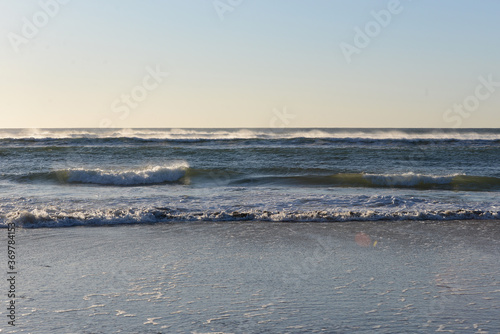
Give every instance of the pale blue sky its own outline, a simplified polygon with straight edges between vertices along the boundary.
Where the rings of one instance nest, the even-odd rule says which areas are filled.
[[[55,0],[30,1],[0,0],[0,127],[160,127],[268,127],[273,125],[301,127],[500,127],[500,84],[479,88],[480,98],[476,97],[477,87],[487,81],[500,82],[499,1],[427,0],[375,1],[221,0],[163,0],[147,1],[117,0],[111,1],[73,0],[61,5],[51,17],[41,4],[46,2],[53,11]],[[379,28],[364,47],[348,61],[342,51],[341,42],[355,46],[355,27],[364,31],[367,24]],[[391,6],[398,9],[386,26],[378,24],[370,12],[386,10]],[[156,68],[169,73],[156,81],[149,75]],[[276,112],[292,115],[281,124],[275,124]],[[26,24],[34,24],[38,31],[31,36],[26,36]],[[453,105],[469,103],[468,110],[453,109]],[[213,3],[230,10],[218,13]]]

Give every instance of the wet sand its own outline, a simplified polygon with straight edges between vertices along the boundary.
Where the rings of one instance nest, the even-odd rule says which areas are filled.
[[[332,333],[354,332],[361,333],[435,332],[440,331],[500,333],[500,221],[411,222],[295,223],[190,223],[18,230],[19,264],[17,310],[19,326],[6,328],[1,332],[70,333]]]

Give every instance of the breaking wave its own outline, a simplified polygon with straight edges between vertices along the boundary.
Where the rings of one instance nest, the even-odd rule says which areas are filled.
[[[31,141],[53,139],[113,139],[122,138],[150,140],[205,140],[266,139],[294,139],[298,138],[313,139],[334,139],[341,140],[350,139],[383,140],[476,140],[496,141],[500,140],[500,132],[496,129],[364,129],[344,129],[340,128],[320,129],[299,129],[263,128],[259,129],[0,129],[0,140],[12,139],[17,140],[27,140]]]
[[[231,182],[234,184],[248,185],[252,184],[256,185],[260,184],[279,183],[295,185],[314,186],[347,187],[372,188],[409,188],[425,190],[430,189],[465,191],[496,191],[500,190],[500,178],[484,176],[476,176],[457,174],[439,176],[433,175],[427,175],[410,172],[409,173],[393,174],[344,173],[340,173],[331,175],[315,176],[311,175],[299,176],[278,176],[252,177],[244,178]]]
[[[68,169],[51,172],[44,175],[37,176],[46,176],[47,178],[56,180],[63,183],[76,183],[102,185],[131,186],[159,184],[178,181],[185,176],[186,171],[189,166],[187,163],[181,163],[171,166],[156,166],[139,169],[127,170],[80,169]]]
[[[500,211],[469,210],[462,209],[456,210],[403,211],[393,212],[363,211],[351,211],[339,212],[326,210],[320,211],[266,211],[254,210],[246,212],[232,211],[199,211],[187,212],[183,210],[155,207],[157,208],[133,209],[98,209],[87,211],[73,211],[69,212],[56,210],[35,209],[30,211],[17,211],[5,214],[0,214],[0,227],[5,227],[7,223],[15,223],[18,227],[30,228],[80,226],[86,225],[90,226],[147,223],[201,222],[224,222],[239,221],[272,222],[338,222],[361,221],[395,221],[412,220],[417,221],[440,220],[500,220]]]

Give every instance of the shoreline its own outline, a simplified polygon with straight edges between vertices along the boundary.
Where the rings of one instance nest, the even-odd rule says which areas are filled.
[[[50,225],[45,222],[34,221],[30,215],[26,220],[21,222],[8,220],[3,223],[6,225],[0,225],[0,229],[6,229],[8,224],[15,224],[16,228],[21,229],[45,229],[64,228],[87,227],[106,227],[145,225],[158,225],[181,224],[215,224],[219,223],[224,224],[263,224],[267,223],[272,224],[351,224],[398,223],[402,224],[411,223],[428,223],[479,222],[500,222],[500,219],[487,217],[483,218],[469,218],[431,219],[386,219],[382,218],[378,219],[352,220],[304,220],[300,221],[288,220],[273,220],[245,219],[242,215],[242,219],[220,220],[211,219],[203,220],[187,220],[175,219],[164,221],[160,220],[156,221],[131,221],[115,222],[111,221],[97,222],[67,222],[63,222],[62,225],[54,225],[54,223],[49,221]]]

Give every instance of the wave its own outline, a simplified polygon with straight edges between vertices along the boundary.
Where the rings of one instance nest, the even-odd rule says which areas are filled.
[[[88,184],[110,186],[129,186],[152,185],[179,182],[186,185],[193,184],[211,187],[215,186],[242,187],[275,185],[303,187],[331,187],[354,188],[407,188],[421,190],[487,191],[500,191],[500,178],[491,176],[478,176],[461,174],[439,175],[429,175],[410,172],[397,174],[343,173],[327,174],[327,170],[315,169],[296,169],[303,175],[285,175],[290,172],[290,168],[276,168],[272,170],[274,175],[258,175],[269,169],[258,170],[251,170],[252,174],[244,174],[232,170],[216,169],[202,169],[190,168],[188,163],[180,162],[169,166],[156,166],[127,170],[112,170],[76,168],[6,177],[23,183],[46,181],[67,184]],[[324,175],[309,175],[308,172],[320,172]]]
[[[254,210],[246,212],[232,211],[216,211],[194,212],[165,208],[146,208],[144,209],[118,209],[79,211],[68,212],[53,210],[35,209],[30,211],[24,210],[15,211],[0,215],[0,227],[4,227],[9,223],[14,223],[24,228],[82,226],[128,224],[151,223],[198,222],[202,221],[211,222],[251,221],[260,222],[338,222],[371,221],[406,221],[411,220],[416,221],[441,220],[500,220],[500,211],[468,210],[463,209],[455,210],[430,210],[389,212],[367,211],[352,211],[338,212],[326,210],[318,211],[266,211]]]
[[[62,183],[66,183],[104,185],[127,186],[149,185],[166,183],[178,181],[184,177],[189,165],[186,163],[179,163],[171,166],[155,166],[138,169],[122,170],[86,169],[82,168],[59,170],[46,173],[39,173],[31,174],[26,177],[21,177],[21,179],[27,179],[31,180],[42,179],[50,180]]]
[[[464,190],[500,190],[500,178],[494,177],[465,175],[461,174],[456,174],[440,176],[419,174],[410,172],[411,173],[395,174],[363,174],[362,176],[365,180],[369,181],[371,185],[379,187],[399,187],[418,188],[429,189],[436,188],[441,189]]]
[[[259,129],[17,129],[13,130],[7,129],[0,129],[0,140],[22,140],[33,141],[71,139],[85,139],[89,140],[104,139],[124,139],[180,141],[229,140],[244,140],[295,139],[356,140],[368,141],[372,140],[388,140],[431,141],[500,141],[500,131],[496,129],[346,129],[338,128],[334,129],[294,128],[281,129],[267,128]]]
[[[459,174],[445,175],[441,176],[420,174],[411,172],[399,174],[377,174],[355,173],[340,173],[331,175],[315,176],[311,175],[301,176],[275,176],[253,177],[242,178],[231,182],[230,184],[241,185],[254,185],[274,183],[309,186],[351,187],[364,188],[408,188],[426,190],[434,189],[462,191],[496,191],[500,190],[500,178],[484,176],[475,176]]]

